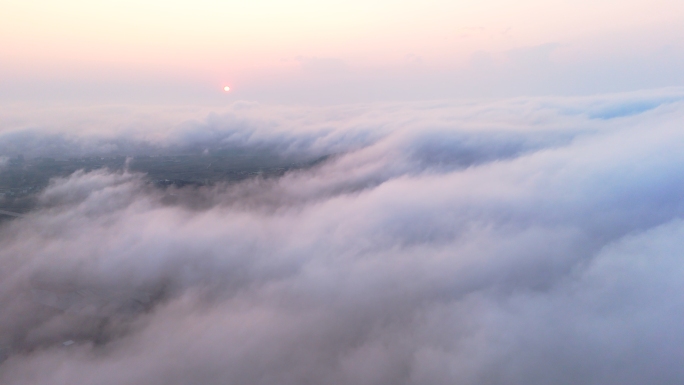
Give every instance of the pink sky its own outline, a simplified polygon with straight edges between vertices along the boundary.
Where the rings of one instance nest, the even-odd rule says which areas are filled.
[[[57,2],[4,0],[0,17],[0,82],[3,100],[48,100],[57,99],[179,101],[202,100],[220,102],[226,97],[221,90],[226,85],[232,86],[231,98],[279,101],[320,101],[343,102],[371,99],[424,99],[449,97],[608,92],[684,84],[679,69],[684,62],[684,2],[669,0],[540,1],[536,0],[441,1],[265,1],[237,2],[215,1],[106,1],[94,2],[71,0]]]

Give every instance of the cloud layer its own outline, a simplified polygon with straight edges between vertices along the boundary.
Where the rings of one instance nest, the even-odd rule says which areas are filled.
[[[55,131],[42,142],[24,140],[46,128],[4,130],[0,148],[19,142],[36,156],[50,151],[51,142],[74,154],[95,153],[106,143],[125,153],[136,146],[165,152],[191,148],[269,148],[274,154],[333,155],[312,169],[293,171],[278,179],[260,179],[199,189],[154,190],[139,174],[101,170],[54,180],[41,196],[38,210],[0,226],[0,381],[4,384],[228,384],[549,384],[666,384],[682,382],[681,347],[684,339],[681,273],[684,269],[684,169],[684,103],[678,90],[578,99],[522,99],[474,104],[452,103],[368,106],[307,110],[244,106],[197,121],[142,133]]]

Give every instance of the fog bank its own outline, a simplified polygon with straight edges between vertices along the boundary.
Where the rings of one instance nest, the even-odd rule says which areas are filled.
[[[146,126],[137,118],[96,130],[97,117],[71,125],[18,117],[0,131],[0,154],[7,157],[69,156],[247,150],[308,159],[327,155],[325,162],[272,179],[259,178],[192,189],[156,189],[145,182],[145,175],[128,171],[97,170],[55,179],[40,196],[36,210],[0,225],[0,382],[4,384],[378,384],[669,384],[684,381],[680,350],[684,339],[681,273],[684,269],[684,129],[684,92],[669,90],[579,98],[543,98],[494,101],[364,105],[311,109],[240,104],[198,119],[190,114],[176,123],[155,111]]]

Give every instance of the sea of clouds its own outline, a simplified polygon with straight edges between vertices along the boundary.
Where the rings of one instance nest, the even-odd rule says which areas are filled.
[[[417,384],[670,384],[683,382],[684,303],[684,90],[671,89],[580,98],[522,98],[497,101],[406,103],[307,108],[238,103],[200,118],[179,111],[177,123],[160,109],[143,113],[121,107],[26,118],[25,112],[5,113],[0,133],[0,155],[29,157],[226,151],[232,148],[267,150],[273,155],[327,160],[310,168],[290,171],[282,177],[195,188],[161,190],[150,186],[140,173],[99,170],[54,180],[39,198],[38,208],[23,217],[6,221],[0,227],[0,384],[19,384],[331,384],[380,385]]]

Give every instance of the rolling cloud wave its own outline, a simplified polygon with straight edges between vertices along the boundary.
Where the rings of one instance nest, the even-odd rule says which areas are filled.
[[[275,178],[189,189],[154,189],[140,173],[99,170],[53,180],[40,197],[37,210],[0,226],[0,381],[4,384],[191,384],[303,384],[496,384],[601,383],[605,384],[678,383],[684,378],[679,351],[684,338],[681,272],[684,267],[684,160],[683,101],[669,93],[604,96],[599,99],[536,99],[477,104],[414,104],[409,108],[370,108],[276,112],[268,119],[256,119],[267,107],[216,115],[167,130],[157,138],[59,134],[61,147],[79,155],[117,140],[117,149],[145,146],[166,151],[176,148],[217,149],[220,145],[265,149],[274,155],[329,156],[325,162]],[[25,139],[31,134],[15,130],[0,137],[0,146]]]

